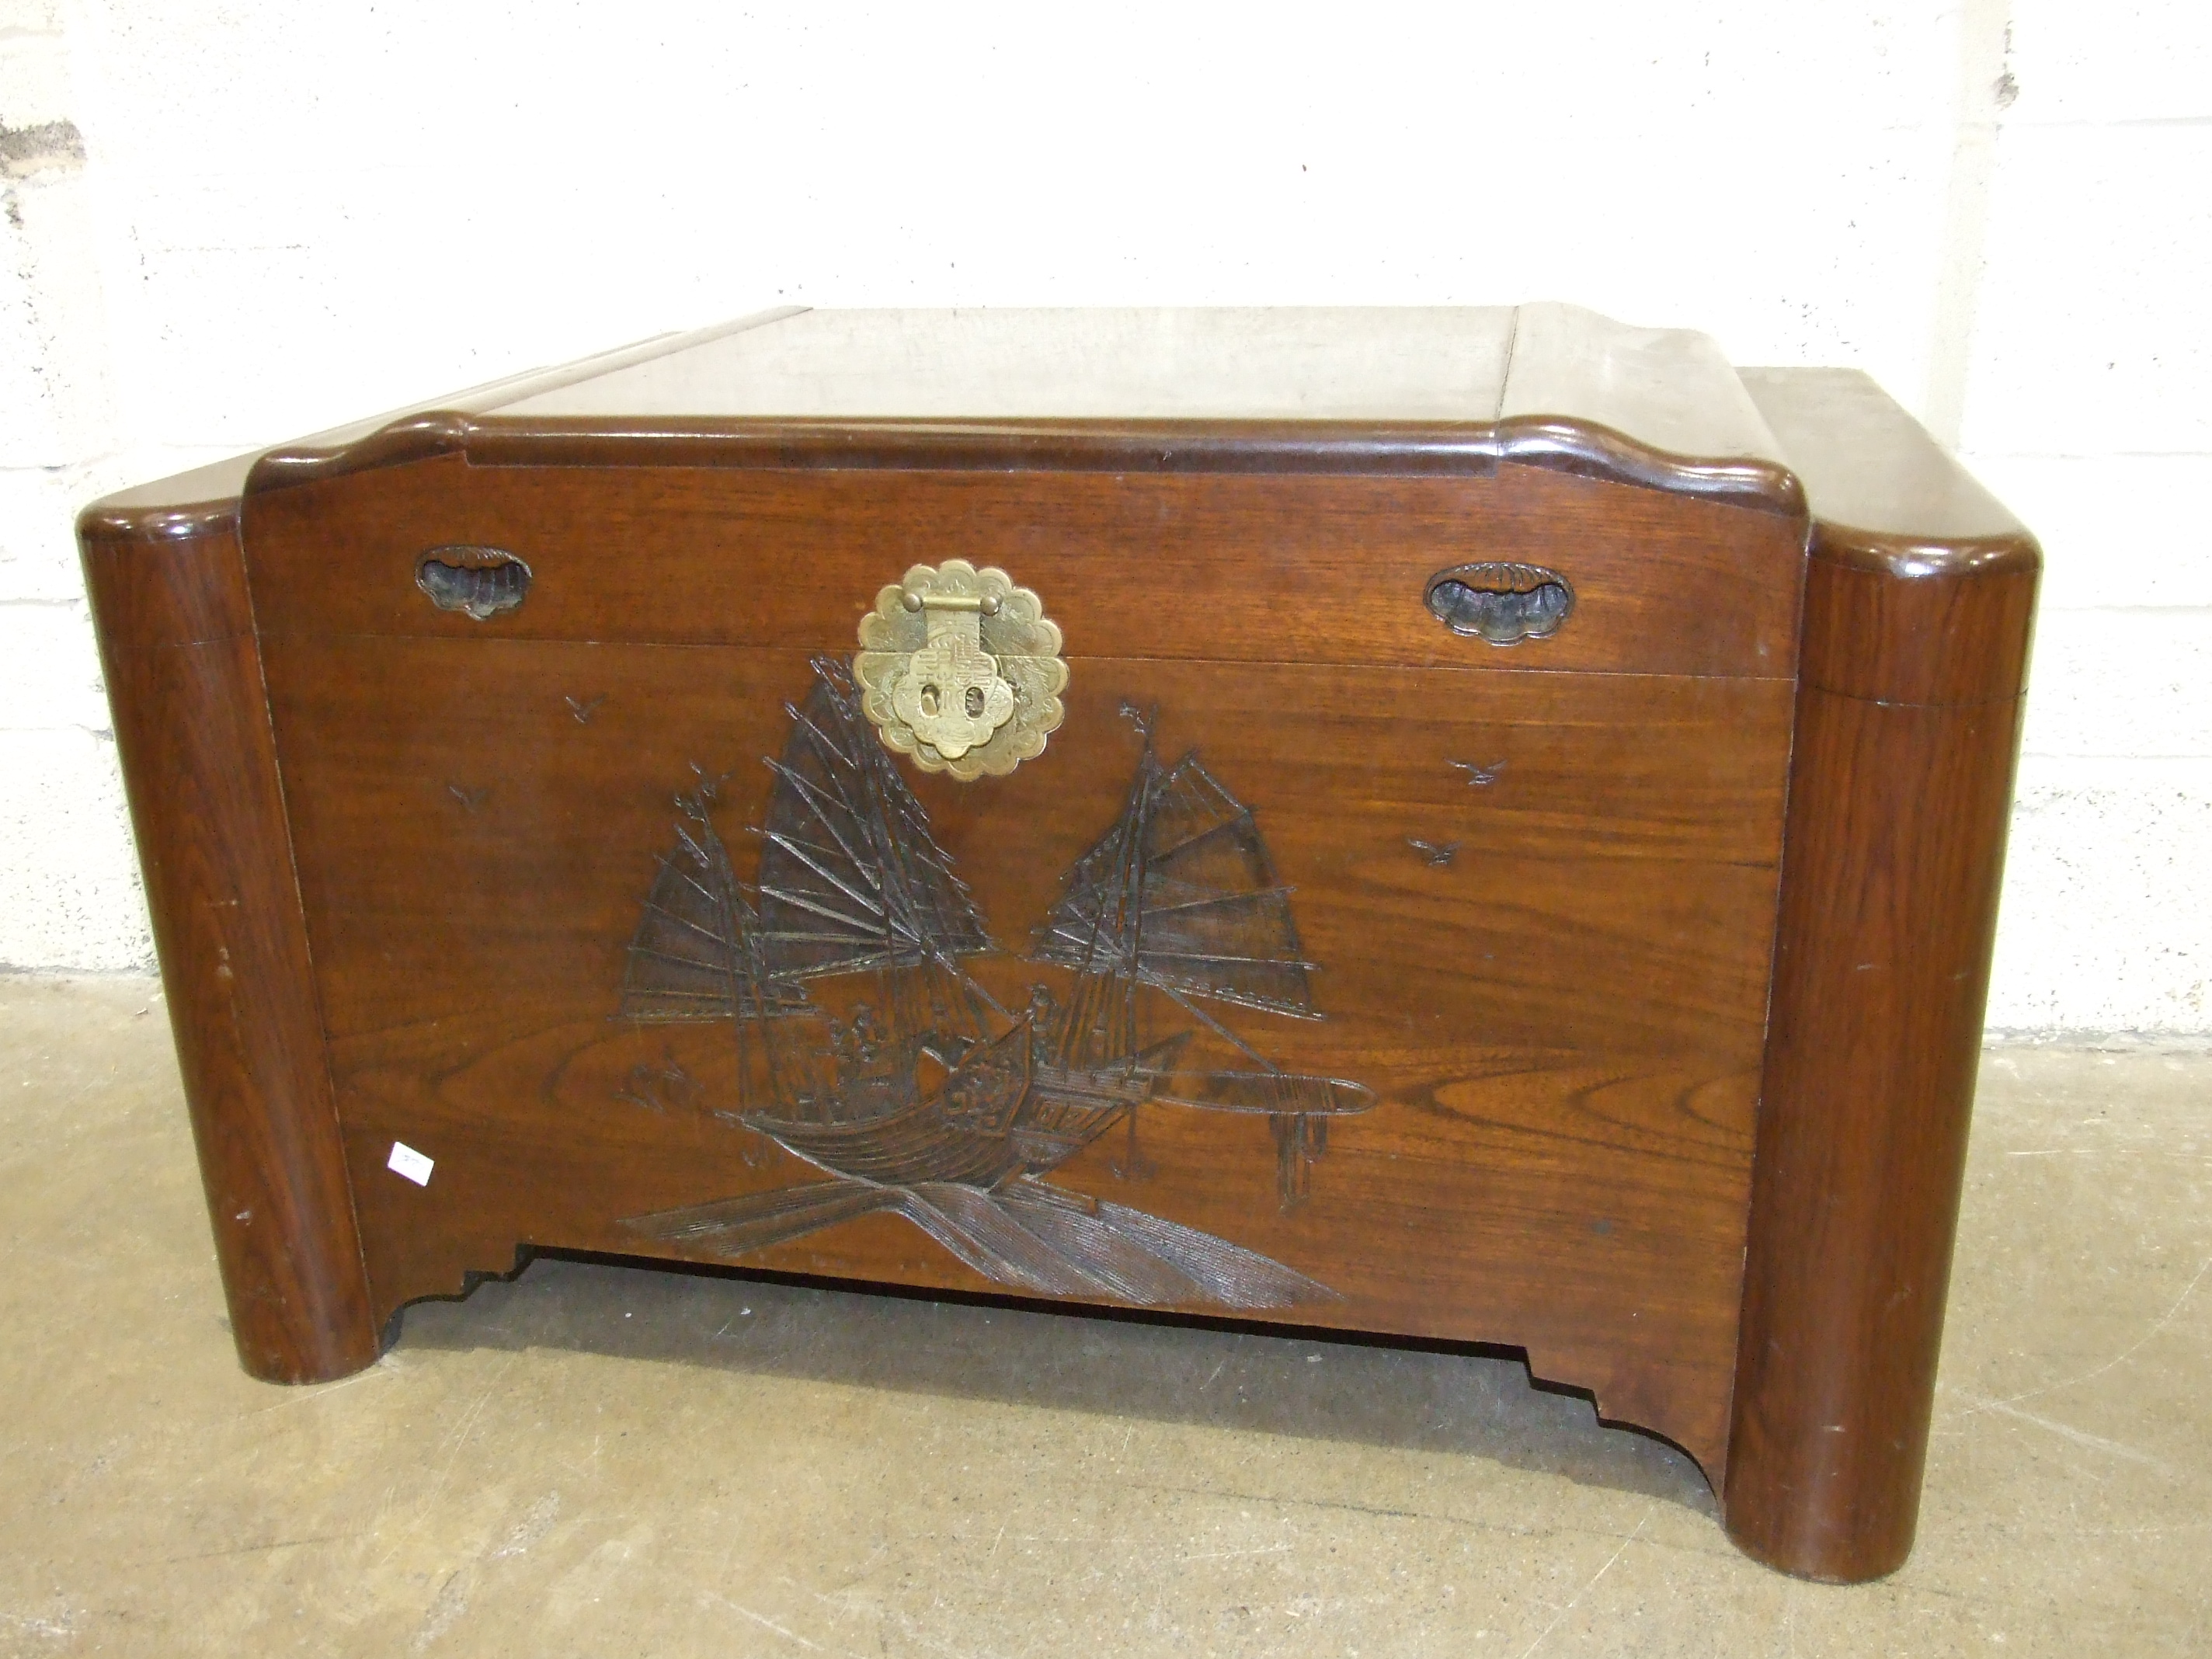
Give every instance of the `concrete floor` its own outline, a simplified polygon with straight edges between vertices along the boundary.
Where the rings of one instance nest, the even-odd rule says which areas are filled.
[[[357,1379],[289,1391],[249,1381],[233,1358],[158,988],[145,981],[0,983],[0,1653],[689,1655],[1701,1655],[2183,1654],[2212,1650],[2212,1055],[2008,1048],[1987,1055],[1917,1552],[1892,1579],[1852,1590],[1801,1584],[1752,1565],[1726,1543],[1702,1478],[1682,1455],[1644,1436],[1601,1428],[1583,1400],[1530,1389],[1519,1364],[547,1260],[464,1301],[415,1307],[387,1358]]]

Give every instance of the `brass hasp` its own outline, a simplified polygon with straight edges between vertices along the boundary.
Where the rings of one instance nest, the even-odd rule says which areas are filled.
[[[947,772],[961,781],[1006,774],[1040,752],[1065,715],[1060,696],[1068,683],[1059,627],[1045,617],[1037,594],[1016,586],[1004,571],[955,559],[937,567],[916,565],[896,584],[885,586],[860,623],[854,670],[866,714],[888,749],[910,757],[923,770]]]

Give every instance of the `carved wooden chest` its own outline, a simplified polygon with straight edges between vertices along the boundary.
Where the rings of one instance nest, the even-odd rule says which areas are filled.
[[[1537,305],[1511,311],[778,313],[533,375],[97,503],[80,531],[238,1346],[256,1376],[325,1379],[369,1363],[400,1309],[546,1246],[1526,1347],[1532,1368],[1686,1448],[1713,1480],[1741,1545],[1790,1571],[1853,1580],[1893,1567],[1910,1547],[1957,1204],[2038,557],[2033,542],[1861,374],[1731,369],[1708,340]]]

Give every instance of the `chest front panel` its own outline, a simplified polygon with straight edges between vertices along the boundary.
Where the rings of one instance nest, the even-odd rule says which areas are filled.
[[[248,501],[246,545],[308,930],[372,1285],[384,1311],[541,1244],[1526,1346],[1538,1373],[1594,1389],[1604,1410],[1661,1428],[1717,1470],[1724,1444],[1790,750],[1803,526],[1777,515],[1513,465],[1469,478],[470,465],[449,457],[273,491]],[[1009,775],[959,783],[879,750],[843,677],[860,618],[910,566],[957,558],[1006,569],[1065,631],[1065,720]],[[1565,575],[1574,605],[1553,634],[1504,648],[1452,632],[1424,600],[1437,572],[1477,562],[1518,562]],[[434,1160],[428,1185],[386,1170],[394,1142]],[[419,580],[436,549],[453,569],[527,573]]]

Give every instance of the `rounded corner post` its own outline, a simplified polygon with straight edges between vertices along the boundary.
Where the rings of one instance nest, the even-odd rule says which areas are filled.
[[[1754,1158],[1741,1322],[1723,1503],[1728,1531],[1755,1559],[1801,1577],[1848,1583],[1878,1577],[1903,1564],[1914,1538],[1981,1037],[2039,556],[2023,535],[2011,551],[1895,545],[1818,526],[1811,544],[1772,988]]]
[[[245,1370],[264,1381],[325,1382],[369,1365],[380,1352],[338,1126],[234,503],[125,513],[89,510],[80,519],[80,544],[112,711],[114,728],[234,1340]]]

